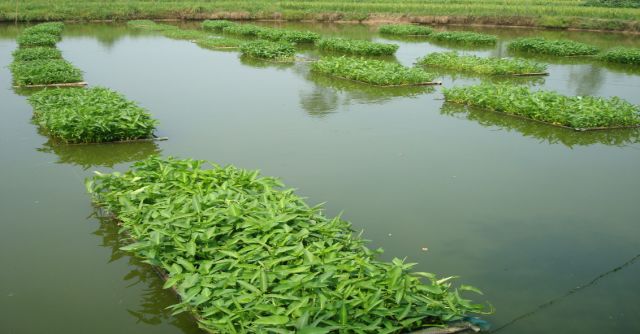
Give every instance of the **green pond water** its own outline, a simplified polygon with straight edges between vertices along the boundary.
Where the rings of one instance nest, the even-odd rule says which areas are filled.
[[[83,70],[90,86],[105,86],[120,92],[148,109],[161,123],[157,135],[170,137],[168,141],[152,143],[65,146],[52,143],[31,122],[32,111],[24,94],[13,90],[8,69],[18,28],[0,25],[0,333],[200,333],[189,316],[172,316],[165,308],[176,301],[171,291],[161,289],[162,281],[146,266],[117,249],[122,245],[112,224],[96,220],[82,181],[94,171],[124,170],[133,162],[154,154],[189,157],[260,170],[266,175],[278,176],[314,203],[326,202],[327,215],[343,214],[376,247],[385,248],[384,259],[397,257],[420,263],[416,268],[443,276],[460,275],[459,282],[482,288],[484,296],[467,296],[496,306],[495,314],[485,317],[499,333],[640,333],[640,261],[628,262],[640,253],[640,176],[640,133],[636,130],[581,133],[443,103],[440,88],[378,89],[310,74],[307,64],[279,65],[240,58],[237,52],[206,51],[192,43],[128,29],[123,25],[68,25],[59,47],[66,58]],[[520,79],[522,84],[572,95],[618,96],[640,105],[640,69],[606,65],[587,59],[537,58],[550,64],[548,77]],[[463,51],[485,56],[507,56],[507,40],[522,36],[566,37],[604,47],[620,45],[640,47],[640,37],[620,34],[477,28],[502,37],[496,48]],[[322,33],[398,43],[397,60],[408,66],[428,52],[445,50],[453,47],[420,40],[389,40],[375,33],[375,27],[360,25],[332,25],[288,24]],[[445,87],[478,83],[488,79],[444,73],[440,78]],[[302,50],[301,55],[315,57],[313,50]]]

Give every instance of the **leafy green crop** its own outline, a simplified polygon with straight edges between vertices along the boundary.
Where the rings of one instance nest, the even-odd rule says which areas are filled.
[[[35,32],[37,33],[21,34],[17,37],[17,42],[20,48],[35,47],[55,47],[58,41],[59,41],[59,37],[45,32]]]
[[[505,84],[496,85],[490,84],[480,84],[482,85],[444,89],[444,94],[447,101],[478,107],[508,114],[520,116],[555,125],[563,126],[578,129],[627,127],[640,125],[640,108],[616,97],[608,99],[598,97],[586,96],[567,97],[551,91],[530,91],[528,88]]]
[[[414,265],[395,258],[391,263],[375,259],[381,251],[370,251],[360,236],[354,236],[350,223],[338,218],[326,218],[319,207],[310,207],[290,189],[285,189],[277,179],[259,176],[258,172],[240,169],[232,166],[222,167],[200,161],[153,157],[137,163],[127,173],[97,174],[92,180],[87,180],[87,187],[97,205],[117,219],[121,234],[132,242],[123,248],[164,271],[168,275],[164,288],[175,288],[182,301],[170,307],[177,312],[191,311],[202,328],[217,333],[324,333],[334,332],[355,333],[398,333],[427,326],[440,325],[461,319],[465,314],[482,312],[484,307],[461,298],[459,290],[479,291],[475,288],[463,285],[454,290],[450,277],[438,280],[433,274],[410,271]]]
[[[430,38],[434,40],[467,45],[495,45],[497,41],[497,36],[472,32],[456,31],[447,31],[445,32],[436,32],[431,34]]]
[[[432,53],[418,60],[418,64],[431,67],[438,67],[452,70],[473,72],[481,74],[494,75],[528,74],[533,73],[541,73],[546,71],[546,65],[523,59],[497,58],[485,58],[472,55],[460,55],[456,52],[442,52],[440,53]]]
[[[263,29],[261,27],[249,24],[237,24],[233,25],[230,25],[222,28],[222,32],[226,34],[240,35],[241,36],[257,37],[258,33]]]
[[[26,48],[16,49],[12,54],[15,62],[19,62],[32,61],[36,60],[40,60],[61,59],[62,55],[58,49],[49,47],[33,47],[31,48]]]
[[[37,85],[68,83],[82,82],[82,72],[64,59],[45,59],[43,60],[36,60],[25,62],[14,62],[9,66],[12,73],[14,85],[18,86]]]
[[[433,33],[434,31],[431,27],[409,24],[391,24],[387,25],[383,25],[379,27],[378,31],[383,34],[397,35],[410,36],[427,36]]]
[[[599,51],[598,47],[582,43],[564,39],[551,40],[542,38],[520,38],[511,42],[508,46],[509,50],[513,51],[560,56],[568,56],[591,55],[597,54]]]
[[[196,44],[204,48],[212,49],[227,48],[239,48],[242,44],[246,43],[246,41],[230,38],[221,38],[209,37],[207,38],[201,38],[196,40]]]
[[[46,22],[48,23],[43,23],[32,26],[27,28],[22,31],[22,34],[28,35],[33,34],[39,34],[43,33],[52,35],[60,38],[61,35],[64,28],[64,23],[60,22]]]
[[[240,47],[241,53],[252,57],[257,58],[275,61],[293,61],[296,51],[294,45],[290,43],[266,41],[262,40],[243,43]]]
[[[393,55],[399,47],[398,45],[394,44],[377,43],[364,40],[358,40],[343,38],[323,38],[316,42],[316,46],[321,50],[355,55],[380,56],[387,55]]]
[[[223,30],[223,28],[230,26],[236,25],[238,24],[227,20],[204,20],[201,25],[204,30],[215,31],[219,32]]]
[[[92,143],[118,141],[151,138],[157,121],[153,120],[146,111],[117,93],[105,88],[96,87],[88,89],[79,88],[49,89],[34,93],[28,100],[34,109],[34,119],[51,137],[69,143]]]
[[[166,37],[174,39],[193,40],[201,39],[206,38],[210,35],[208,33],[198,30],[192,30],[182,29],[175,27],[172,29],[170,28],[162,30],[161,33]]]
[[[599,59],[603,61],[617,63],[637,65],[640,65],[640,48],[630,48],[618,47],[607,51],[599,55]]]
[[[376,60],[369,60],[361,58],[341,57],[331,57],[327,58],[323,58],[312,64],[312,71],[369,84],[381,86],[389,86],[412,85],[423,84],[431,82],[435,79],[435,75],[426,72],[419,68],[407,68],[398,63]]]
[[[265,27],[249,24],[237,24],[230,22],[232,24],[225,24],[220,28],[220,24],[214,25],[215,21],[211,21],[208,25],[213,27],[208,29],[222,30],[224,33],[258,38],[277,42],[282,41],[294,43],[313,43],[320,38],[319,34],[307,31],[299,31],[284,29]]]

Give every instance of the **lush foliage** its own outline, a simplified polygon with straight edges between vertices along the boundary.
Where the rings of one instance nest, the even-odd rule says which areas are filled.
[[[525,87],[504,84],[502,85],[482,84],[477,86],[461,87],[456,87],[444,90],[445,99],[450,102],[459,103],[514,115],[521,116],[543,122],[579,129],[636,126],[640,125],[640,108],[616,97],[608,99],[598,97],[586,96],[568,97],[549,91],[531,91]]]
[[[55,47],[58,41],[59,41],[59,37],[45,32],[35,32],[37,33],[21,34],[17,37],[17,42],[20,48],[35,47]]]
[[[431,34],[435,31],[430,27],[417,25],[407,24],[390,24],[388,25],[383,25],[379,27],[378,31],[383,34],[397,35],[412,36],[426,36]]]
[[[125,98],[121,95],[106,88],[95,87],[89,89],[79,88],[49,89],[38,92],[29,97],[29,101],[34,109],[34,119],[49,135],[56,139],[69,143],[86,143],[131,140],[151,137],[156,123],[145,110]]]
[[[222,28],[222,32],[226,34],[230,34],[242,36],[253,37],[257,37],[258,33],[263,29],[258,26],[250,24],[236,24],[234,25],[230,25]]]
[[[14,84],[17,86],[40,85],[66,83],[73,83],[82,81],[82,72],[71,64],[63,59],[45,59],[43,60],[36,60],[25,62],[13,62],[10,67],[13,77]]]
[[[481,74],[496,75],[526,74],[529,73],[541,73],[546,71],[546,65],[524,59],[502,58],[487,58],[470,55],[460,55],[456,52],[443,52],[439,53],[431,53],[424,57],[418,60],[418,64],[431,67],[437,67],[451,70],[472,72]]]
[[[430,36],[433,40],[466,45],[492,45],[496,44],[497,40],[497,36],[472,32],[456,31],[447,31],[443,32],[436,32],[431,34]]]
[[[19,62],[32,61],[36,60],[40,60],[61,59],[62,55],[58,49],[49,47],[33,47],[29,48],[21,48],[14,51],[12,55],[13,55],[14,61]]]
[[[196,44],[204,48],[212,49],[227,48],[239,48],[242,44],[246,43],[246,41],[230,38],[220,38],[210,37],[208,38],[202,38],[196,40]]]
[[[223,30],[223,28],[230,26],[232,26],[238,24],[227,20],[204,20],[201,25],[204,30],[215,31],[219,32]]]
[[[551,40],[542,38],[520,38],[511,42],[508,46],[509,50],[513,51],[561,56],[593,55],[598,53],[599,49],[594,46],[570,40],[562,39]]]
[[[377,43],[364,40],[358,40],[343,38],[323,38],[316,42],[316,46],[321,50],[355,55],[380,56],[387,55],[393,55],[399,47],[398,45],[394,44]]]
[[[227,22],[220,29],[220,24],[214,26],[217,30],[221,30],[225,33],[258,38],[271,41],[282,41],[294,43],[313,43],[320,38],[319,34],[307,31],[300,31],[267,27],[259,26],[251,24],[239,24],[227,21],[222,22]],[[210,26],[214,23],[209,23]],[[212,22],[216,21],[208,21]]]
[[[294,45],[289,43],[258,40],[244,43],[240,46],[241,54],[256,58],[278,61],[293,61],[296,51]]]
[[[640,48],[629,48],[619,47],[607,51],[599,55],[599,59],[608,62],[637,65],[640,65]]]
[[[38,34],[42,33],[49,34],[55,36],[60,37],[64,28],[64,24],[61,22],[46,22],[48,23],[43,23],[32,26],[27,28],[22,31],[22,34]]]
[[[131,240],[131,244],[123,248],[166,272],[168,277],[164,288],[174,287],[181,297],[181,302],[171,307],[178,311],[192,311],[202,328],[219,333],[328,333],[333,331],[365,333],[399,333],[406,329],[413,329],[460,319],[465,313],[481,311],[482,307],[462,298],[452,286],[450,277],[439,280],[431,273],[411,272],[413,265],[395,258],[390,264],[376,259],[377,252],[370,251],[361,238],[353,235],[350,223],[338,218],[327,218],[321,212],[321,207],[310,207],[290,189],[282,189],[283,185],[276,179],[258,176],[258,172],[207,164],[203,161],[152,158],[134,164],[131,170],[123,174],[98,174],[86,183],[95,203],[117,219],[123,235]],[[477,290],[464,284],[458,290]]]
[[[169,28],[162,31],[162,34],[166,37],[174,39],[193,40],[201,39],[206,38],[210,35],[205,32],[199,30],[185,29],[181,29],[177,27],[173,27],[173,29]]]
[[[426,72],[419,68],[407,68],[398,63],[376,60],[369,60],[361,58],[341,57],[330,57],[321,59],[312,64],[312,71],[334,76],[346,79],[353,80],[375,85],[384,86],[411,85],[422,84],[431,82],[435,79],[434,75]]]
[[[601,7],[622,8],[640,8],[640,0],[586,0],[584,3],[585,6]]]

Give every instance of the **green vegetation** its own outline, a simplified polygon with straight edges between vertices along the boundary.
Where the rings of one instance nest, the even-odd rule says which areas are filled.
[[[32,61],[36,60],[40,60],[61,59],[62,55],[58,49],[49,47],[33,47],[29,48],[23,48],[15,50],[12,55],[13,55],[14,61],[19,62]]]
[[[230,38],[220,38],[210,37],[208,38],[203,38],[195,40],[196,44],[204,48],[211,49],[237,48],[239,48],[242,44],[246,43],[246,41]]]
[[[445,99],[451,102],[469,105],[507,114],[519,116],[555,125],[579,129],[627,127],[640,125],[640,108],[616,97],[608,99],[597,97],[587,96],[567,97],[554,92],[546,91],[531,91],[525,87],[504,84],[500,85],[482,84],[477,86],[461,87],[456,87],[444,90]]]
[[[229,34],[250,37],[257,37],[262,29],[261,27],[250,24],[237,24],[233,25],[230,25],[222,28],[222,33]]]
[[[58,41],[59,41],[59,37],[48,33],[42,32],[37,32],[39,33],[22,34],[18,36],[17,41],[19,48],[36,47],[55,47]]]
[[[640,8],[640,1],[636,0],[586,0],[583,5],[586,6],[600,7],[621,8]]]
[[[204,20],[201,25],[204,30],[219,32],[220,32],[226,27],[232,26],[238,24],[227,20]]]
[[[265,27],[249,24],[239,24],[227,21],[204,21],[203,26],[207,25],[209,30],[220,30],[224,33],[250,37],[255,37],[266,40],[273,41],[282,41],[294,43],[313,43],[321,38],[319,34],[307,31],[299,31],[284,29]]]
[[[433,33],[435,31],[430,27],[417,25],[407,24],[390,24],[380,26],[378,30],[381,34],[399,35],[408,36],[427,36]]]
[[[520,38],[513,41],[508,45],[508,49],[512,51],[560,56],[596,55],[600,50],[594,46],[570,40],[560,39],[552,40],[541,38]]]
[[[419,65],[442,68],[450,70],[463,71],[489,75],[506,75],[525,74],[542,73],[546,71],[546,65],[523,59],[499,58],[485,58],[472,55],[460,55],[456,52],[435,52],[428,55],[418,60]]]
[[[295,48],[293,44],[284,42],[275,42],[259,40],[244,43],[240,46],[241,54],[256,58],[274,61],[295,61]]]
[[[88,89],[80,88],[49,89],[38,92],[29,97],[29,103],[34,107],[34,120],[52,137],[67,143],[94,143],[141,139],[151,138],[157,121],[153,120],[146,111],[117,93],[105,88],[96,87]]]
[[[430,83],[435,79],[435,75],[426,72],[419,68],[408,68],[397,63],[378,60],[369,60],[362,58],[343,57],[335,57],[323,58],[313,63],[311,69],[312,71],[345,79],[352,80],[379,86],[392,86],[415,85]]]
[[[399,47],[398,45],[394,44],[377,43],[364,40],[358,40],[343,38],[323,38],[316,42],[316,46],[321,50],[339,53],[342,53],[355,55],[378,56],[393,55]]]
[[[497,36],[472,32],[454,31],[447,31],[443,32],[439,32],[433,33],[430,36],[431,39],[438,41],[467,45],[495,45],[497,41]]]
[[[40,34],[42,33],[52,35],[58,37],[60,37],[64,28],[64,24],[61,22],[49,22],[47,23],[43,23],[32,26],[24,29],[22,33],[26,35],[33,34]]]
[[[195,40],[209,37],[208,33],[198,30],[193,30],[181,29],[176,27],[173,29],[168,29],[162,30],[162,34],[166,37],[174,39],[191,40]]]
[[[43,60],[36,60],[24,62],[14,62],[9,66],[13,76],[13,81],[15,86],[44,85],[50,84],[73,83],[82,82],[82,72],[64,59],[45,59]]]
[[[202,161],[152,158],[137,163],[126,173],[98,174],[86,184],[95,204],[116,218],[122,234],[131,243],[121,249],[133,253],[150,264],[158,267],[168,275],[164,288],[174,288],[180,296],[180,303],[169,307],[177,312],[191,312],[202,328],[215,333],[316,333],[343,332],[366,333],[395,333],[460,320],[465,314],[483,312],[483,307],[462,298],[458,292],[479,290],[462,284],[457,290],[452,287],[451,277],[440,279],[429,273],[410,271],[414,265],[395,258],[391,263],[377,260],[378,251],[370,251],[362,238],[354,236],[350,223],[338,218],[324,217],[321,207],[310,207],[290,189],[286,189],[277,179],[259,176],[257,171],[243,170],[232,166],[222,167]]]
[[[636,65],[640,65],[640,48],[629,48],[619,47],[607,51],[599,55],[599,59],[603,61],[615,63],[627,64]]]

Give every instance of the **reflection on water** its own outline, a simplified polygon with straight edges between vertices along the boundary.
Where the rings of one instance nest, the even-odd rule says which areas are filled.
[[[440,111],[441,114],[474,121],[485,127],[494,127],[502,130],[518,132],[526,137],[532,137],[549,144],[562,144],[571,148],[575,146],[586,146],[595,144],[599,144],[622,147],[631,144],[640,143],[640,129],[624,129],[605,131],[590,131],[582,132],[553,126],[515,117],[510,117],[500,113],[479,109],[451,103],[444,103]]]
[[[241,64],[256,68],[272,68],[280,70],[284,70],[293,66],[297,63],[293,62],[286,62],[272,61],[260,59],[253,57],[242,55],[239,57]]]
[[[50,139],[41,146],[37,151],[55,154],[59,158],[55,163],[64,164],[69,164],[79,166],[85,170],[95,167],[112,167],[121,163],[133,162],[141,160],[153,155],[157,155],[162,152],[156,143],[152,141],[146,141],[123,143],[83,144],[69,144],[57,143]]]
[[[570,83],[577,95],[597,95],[597,93],[601,88],[604,81],[604,74],[601,67],[592,65],[588,65],[586,66],[574,66],[570,67],[568,75]]]

